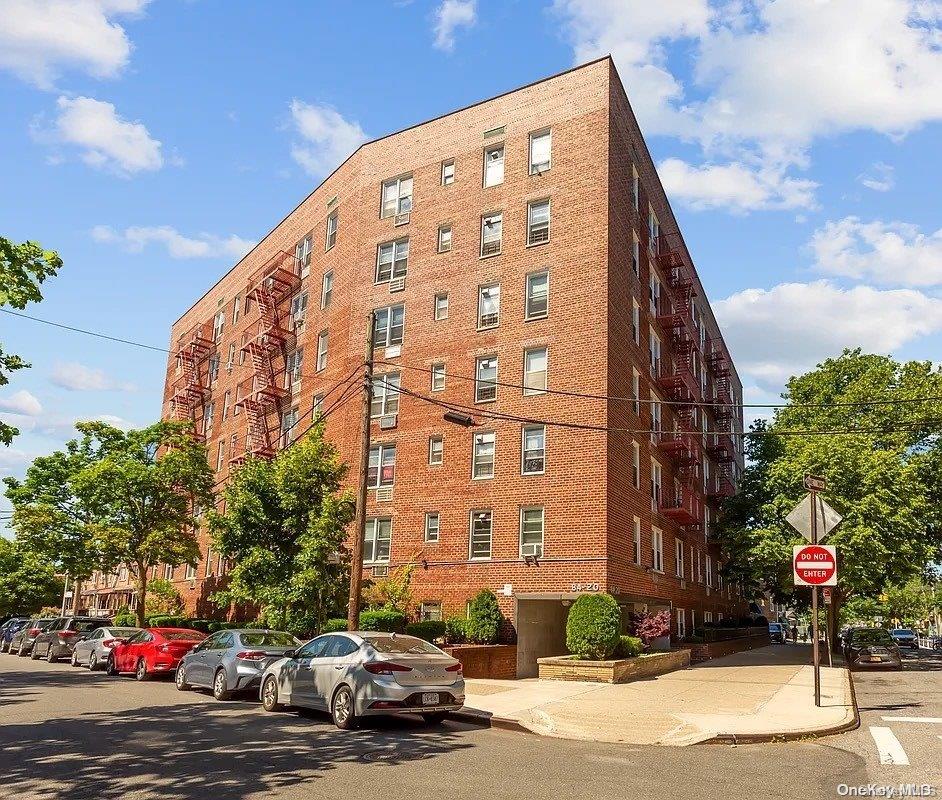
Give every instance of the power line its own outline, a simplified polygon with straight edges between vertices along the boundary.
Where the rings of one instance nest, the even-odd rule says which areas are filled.
[[[75,327],[17,312],[7,309],[0,309],[4,313],[65,330],[132,346],[163,353],[170,353],[168,349],[105,334]]]

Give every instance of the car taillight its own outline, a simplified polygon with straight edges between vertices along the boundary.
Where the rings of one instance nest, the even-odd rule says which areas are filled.
[[[368,662],[363,665],[364,669],[372,674],[383,675],[392,675],[397,672],[411,672],[412,668],[407,666],[391,662],[381,662]]]
[[[259,661],[264,660],[268,655],[262,651],[244,651],[237,653],[236,658],[240,660],[249,661]]]
[[[102,646],[106,648],[112,648],[123,642],[120,638],[112,638],[110,639],[106,639],[102,641]]]
[[[27,636],[37,636],[41,633],[41,629],[37,628],[31,628],[28,632]]]
[[[459,662],[455,664],[447,667],[445,669],[446,672],[456,672],[459,674],[463,674],[463,665]]]
[[[67,630],[63,630],[56,633],[61,638],[67,638],[72,637],[77,635],[77,631]]]

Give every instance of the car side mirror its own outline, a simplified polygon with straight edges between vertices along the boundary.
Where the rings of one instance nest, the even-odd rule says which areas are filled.
[[[297,651],[294,649],[290,650],[289,650],[284,653],[284,657],[291,659],[295,658],[296,656]]]

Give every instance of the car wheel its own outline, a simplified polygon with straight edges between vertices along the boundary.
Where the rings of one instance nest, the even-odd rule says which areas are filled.
[[[262,692],[262,705],[265,710],[269,712],[275,712],[283,710],[284,706],[278,702],[278,690],[276,678],[270,675],[264,682]]]
[[[24,657],[29,654],[28,653],[24,651],[23,643],[21,642],[18,648],[18,649],[17,653],[18,657]]]
[[[448,714],[447,712],[429,712],[421,715],[425,722],[430,725],[436,725],[442,723],[447,718]]]
[[[181,662],[178,666],[175,676],[175,682],[176,688],[180,691],[190,690],[191,686],[186,680],[185,673],[185,665]]]
[[[106,674],[113,677],[120,675],[116,665],[115,659],[113,655],[109,655],[106,664]]]
[[[78,660],[77,653],[73,650],[70,660],[70,666],[75,667],[79,666]]]
[[[135,679],[138,681],[144,681],[148,679],[149,675],[147,671],[146,662],[143,658],[140,658],[136,666],[135,673]]]
[[[331,705],[331,714],[335,725],[339,728],[345,730],[350,730],[356,728],[358,720],[355,713],[354,698],[352,691],[346,685],[342,685],[335,693]]]
[[[34,644],[30,652],[30,656],[31,660],[38,660],[39,658],[38,647]]]
[[[59,659],[55,654],[55,652],[50,644],[47,648],[45,659],[50,664],[54,663]]]
[[[97,670],[99,666],[97,656],[93,650],[89,657],[88,667],[89,671],[93,671]]]
[[[230,700],[231,694],[227,686],[225,670],[219,668],[214,677],[212,691],[214,698],[220,701]]]

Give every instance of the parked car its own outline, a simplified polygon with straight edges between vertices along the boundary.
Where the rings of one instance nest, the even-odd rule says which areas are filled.
[[[58,618],[54,617],[35,617],[30,619],[28,623],[17,631],[13,636],[11,640],[9,651],[12,652],[16,651],[18,656],[24,657],[30,654],[36,638],[55,623]]]
[[[786,626],[781,623],[773,623],[768,624],[770,639],[771,643],[786,643],[788,634]]]
[[[93,671],[104,667],[113,648],[127,639],[141,632],[141,628],[131,627],[112,627],[105,625],[94,629],[87,636],[79,638],[73,649],[70,664],[74,666],[86,666]]]
[[[337,727],[344,729],[355,728],[360,718],[371,715],[417,713],[430,723],[441,721],[451,711],[458,711],[464,703],[465,690],[461,663],[426,641],[412,636],[387,633],[359,632],[322,634],[267,667],[262,677],[260,696],[265,711],[277,711],[288,705],[328,711]]]
[[[10,653],[10,644],[14,634],[30,621],[28,617],[13,617],[4,622],[0,629],[0,652]]]
[[[226,700],[235,692],[260,688],[262,673],[270,664],[283,658],[285,654],[298,648],[302,643],[289,633],[277,631],[252,629],[248,630],[225,630],[216,632],[201,642],[184,656],[177,667],[175,679],[177,688],[182,691],[194,687],[210,688],[216,700]]]
[[[77,640],[103,624],[108,624],[110,620],[94,617],[71,616],[57,618],[51,626],[36,637],[31,655],[33,659],[45,658],[49,663],[53,663],[62,657],[70,656]]]
[[[845,661],[850,668],[885,668],[901,670],[903,665],[899,646],[887,630],[883,628],[851,628],[848,632],[844,652]]]
[[[154,627],[141,630],[121,643],[114,646],[108,656],[106,664],[106,673],[113,676],[123,673],[133,673],[138,681],[143,681],[154,675],[174,673],[181,658],[193,647],[206,638],[206,634],[195,630],[180,628]]]
[[[911,629],[898,628],[890,630],[890,634],[899,646],[919,650],[918,636],[915,631]]]

